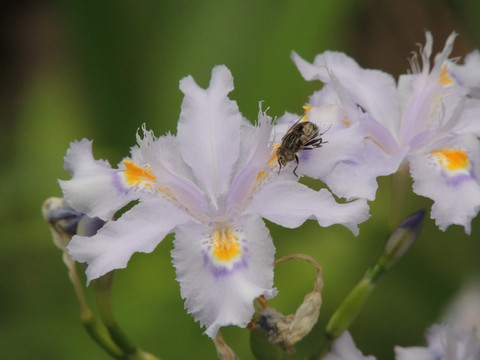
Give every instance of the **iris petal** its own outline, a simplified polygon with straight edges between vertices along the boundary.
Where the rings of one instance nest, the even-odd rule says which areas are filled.
[[[269,298],[276,294],[276,290],[272,288],[273,284],[273,265],[275,249],[268,231],[260,218],[250,217],[244,221],[233,224],[224,224],[226,232],[231,231],[241,244],[241,253],[236,256],[231,256],[221,259],[208,249],[209,243],[213,247],[218,229],[204,226],[200,224],[196,225],[182,226],[177,230],[174,243],[175,247],[172,252],[173,262],[181,289],[181,294],[185,301],[185,305],[188,310],[201,325],[206,327],[206,334],[214,338],[220,326],[233,325],[245,327],[251,319],[254,311],[253,304],[254,298],[263,295]]]

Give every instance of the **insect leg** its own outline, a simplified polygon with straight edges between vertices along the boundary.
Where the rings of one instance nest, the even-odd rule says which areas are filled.
[[[313,148],[322,147],[320,146],[324,143],[328,143],[326,141],[324,142],[322,138],[315,138],[306,143],[305,146],[312,146]]]
[[[293,171],[293,172],[297,178],[298,176],[296,173],[296,169],[297,169],[299,164],[299,160],[297,155],[295,155],[296,166]]]

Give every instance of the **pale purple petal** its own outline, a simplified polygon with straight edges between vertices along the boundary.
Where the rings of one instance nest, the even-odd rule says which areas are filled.
[[[375,356],[364,356],[361,352],[356,346],[349,332],[345,332],[344,334],[333,342],[331,350],[326,356],[321,359],[325,360],[375,360]]]
[[[376,192],[378,186],[376,178],[380,176],[386,176],[396,172],[404,159],[408,149],[405,149],[391,156],[385,152],[374,142],[369,140],[364,142],[363,147],[357,152],[356,157],[352,157],[351,161],[345,161],[340,163],[329,173],[322,179],[330,188],[335,195],[348,199],[362,198],[374,201]]]
[[[411,174],[414,180],[413,190],[417,194],[431,198],[434,202],[431,212],[432,217],[441,230],[445,230],[450,224],[456,224],[464,226],[466,232],[470,233],[471,220],[475,217],[480,209],[480,144],[475,136],[461,136],[445,142],[436,144],[429,152],[422,154],[414,154],[409,157]],[[458,151],[468,156],[466,163],[452,170],[442,164],[441,152],[445,150]]]
[[[444,314],[442,317],[443,321],[456,327],[464,331],[469,331],[475,328],[480,330],[480,282],[478,277],[473,277],[464,284],[448,305]]]
[[[465,57],[464,64],[454,64],[456,63],[450,65],[451,71],[455,79],[460,85],[465,87],[469,89],[471,95],[475,98],[480,98],[480,50],[474,50]]]
[[[67,181],[59,180],[65,199],[71,207],[78,211],[86,214],[91,217],[98,217],[105,220],[110,220],[115,212],[132,200],[140,198],[142,194],[125,186],[119,176],[119,170],[112,169],[107,161],[94,159],[92,153],[92,142],[86,139],[76,142],[72,142],[65,158],[65,169],[69,171],[72,175],[72,179]]]
[[[434,65],[434,69],[433,67],[432,72],[437,68],[442,68],[450,55],[453,49],[454,42],[457,35],[457,33],[453,32],[448,36],[448,37],[445,43],[444,48],[442,51],[435,56]],[[427,54],[428,58],[431,55]],[[428,40],[428,33],[427,35],[427,42]]]
[[[368,206],[365,200],[358,200],[343,204],[337,203],[329,191],[324,189],[317,192],[297,182],[285,180],[278,180],[259,190],[253,197],[246,211],[254,214],[258,214],[267,219],[282,226],[289,228],[294,228],[299,226],[308,219],[312,219],[317,220],[320,226],[326,227],[335,224],[342,224],[351,230],[354,234],[358,234],[358,224],[368,219]]]
[[[480,138],[480,99],[466,99],[461,113],[452,131],[458,134],[473,134]]]
[[[428,330],[427,337],[428,347],[409,347],[405,348],[399,347],[395,347],[396,360],[435,360],[439,359],[444,360],[476,360],[480,359],[480,343],[476,335],[476,331],[464,331],[456,329],[449,325],[434,325]]]
[[[206,90],[199,87],[190,75],[180,81],[180,88],[185,95],[179,120],[177,137],[181,148],[181,152],[184,160],[192,169],[199,186],[206,192],[215,205],[219,197],[226,194],[234,171],[234,167],[239,156],[240,142],[239,132],[242,121],[242,117],[235,102],[226,97],[233,89],[233,79],[229,70],[224,66],[218,66],[213,69],[210,85]]]
[[[421,347],[405,347],[395,346],[394,348],[396,356],[395,359],[398,360],[436,360],[435,355],[430,352],[427,348]]]
[[[72,258],[79,262],[88,264],[86,272],[88,282],[99,277],[112,270],[126,267],[131,256],[136,252],[150,253],[159,244],[168,233],[172,232],[177,225],[190,221],[191,217],[172,202],[159,198],[141,202],[125,213],[118,220],[108,222],[92,237],[74,236],[68,246],[68,251]]]
[[[220,327],[230,325],[245,327],[251,319],[254,312],[253,301],[257,296],[264,295],[269,299],[276,294],[273,284],[273,265],[275,249],[268,231],[261,219],[256,217],[251,217],[235,224],[224,224],[238,237],[240,245],[241,253],[238,257],[223,264],[216,261],[211,255],[211,240],[217,228],[211,228],[201,224],[190,224],[179,227],[176,233],[174,244],[175,248],[172,252],[173,262],[181,289],[181,294],[185,301],[185,306],[188,310],[201,325],[206,327],[206,334],[213,339]]]
[[[202,191],[192,179],[193,175],[188,167],[182,160],[178,150],[178,141],[174,141],[172,136],[167,136],[155,138],[152,132],[144,130],[144,138],[137,136],[138,143],[140,148],[138,152],[141,159],[150,165],[152,174],[156,177],[155,189],[158,196],[166,196],[172,198],[182,207],[189,210],[187,211],[199,221],[208,221],[208,214],[211,209],[210,203]]]
[[[366,134],[365,129],[358,122],[348,126],[344,124],[336,124],[329,129],[321,138],[325,142],[320,148],[309,150],[305,150],[299,153],[299,165],[297,173],[305,175],[314,178],[318,178],[323,181],[330,173],[335,166],[342,162],[351,162],[360,157],[360,152],[364,149],[365,138]]]
[[[272,151],[272,147],[269,141],[273,126],[270,118],[260,111],[259,116],[259,125],[255,128],[255,132],[249,135],[255,140],[251,143],[251,149],[246,149],[250,156],[242,166],[232,182],[227,202],[229,206],[237,208],[243,207],[253,189],[256,182],[261,171],[266,170],[268,161],[271,157]]]
[[[399,106],[395,95],[396,91],[396,83],[392,76],[379,70],[362,69],[353,59],[342,53],[328,51],[316,56],[313,65],[300,58],[296,53],[292,53],[292,59],[305,79],[310,80],[318,79],[325,83],[329,82],[333,74],[345,90],[348,95],[355,103],[360,105],[374,118],[385,126],[391,133],[396,133],[399,115]]]
[[[403,75],[399,78],[398,92],[403,112],[399,139],[400,143],[405,144],[409,143],[411,139],[421,132],[430,129],[434,129],[438,130],[449,122],[452,116],[456,111],[464,96],[468,93],[468,89],[458,86],[451,75],[448,65],[448,57],[452,50],[455,37],[455,33],[452,33],[448,38],[442,52],[436,55],[432,69],[430,70],[430,57],[433,38],[427,31],[427,43],[422,54],[423,66],[422,71],[414,71],[413,74]]]
[[[132,147],[132,160],[140,164],[147,163],[154,168],[158,161],[163,168],[165,163],[174,169],[177,175],[189,180],[190,182],[194,182],[195,180],[192,170],[183,160],[178,139],[174,136],[168,133],[164,136],[156,137],[152,130],[147,130],[145,126],[142,126],[143,137],[137,133],[137,140],[138,146]],[[162,179],[158,179],[161,184]]]

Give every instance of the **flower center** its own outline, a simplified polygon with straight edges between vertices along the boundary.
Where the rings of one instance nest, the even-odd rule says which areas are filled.
[[[133,161],[129,160],[124,160],[124,164],[126,168],[124,172],[125,180],[129,186],[151,186],[154,182],[156,178],[151,172],[151,170],[148,166],[142,167],[138,167]]]
[[[454,171],[469,170],[470,164],[467,153],[461,150],[457,150],[449,148],[445,148],[443,149],[439,149],[432,152],[431,154],[435,156],[439,163],[447,170]]]
[[[444,86],[450,85],[453,81],[453,79],[449,76],[447,72],[448,68],[446,64],[442,69],[442,70],[440,74],[439,84],[446,85]]]
[[[213,248],[212,254],[218,261],[223,262],[229,262],[242,254],[242,252],[238,238],[230,228],[226,230],[216,231],[214,235],[210,239],[211,244]]]

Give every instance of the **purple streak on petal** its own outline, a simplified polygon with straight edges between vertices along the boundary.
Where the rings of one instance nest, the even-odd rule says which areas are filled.
[[[122,183],[120,177],[119,173],[123,171],[117,171],[112,174],[112,182],[114,186],[119,192],[120,194],[125,195],[129,192],[130,189],[125,187]]]
[[[444,177],[445,181],[448,186],[459,186],[468,181],[474,180],[475,179],[475,175],[471,172],[468,174],[463,174],[463,173],[458,175],[450,176],[444,173],[442,173],[443,178]]]
[[[318,147],[317,149],[305,150],[303,150],[298,154],[297,155],[299,159],[299,162],[306,161],[312,156],[313,151],[318,150]]]
[[[248,267],[246,256],[248,252],[246,248],[243,248],[243,255],[240,261],[237,261],[234,265],[232,269],[229,269],[223,266],[219,266],[212,263],[208,254],[204,250],[202,253],[204,266],[207,267],[212,274],[215,278],[219,278],[229,276],[235,272]]]
[[[464,183],[468,181],[476,180],[473,161],[470,160],[470,166],[469,173],[467,174],[463,173],[456,175],[451,176],[443,172],[442,171],[442,176],[445,180],[446,184],[449,186],[460,186]]]

